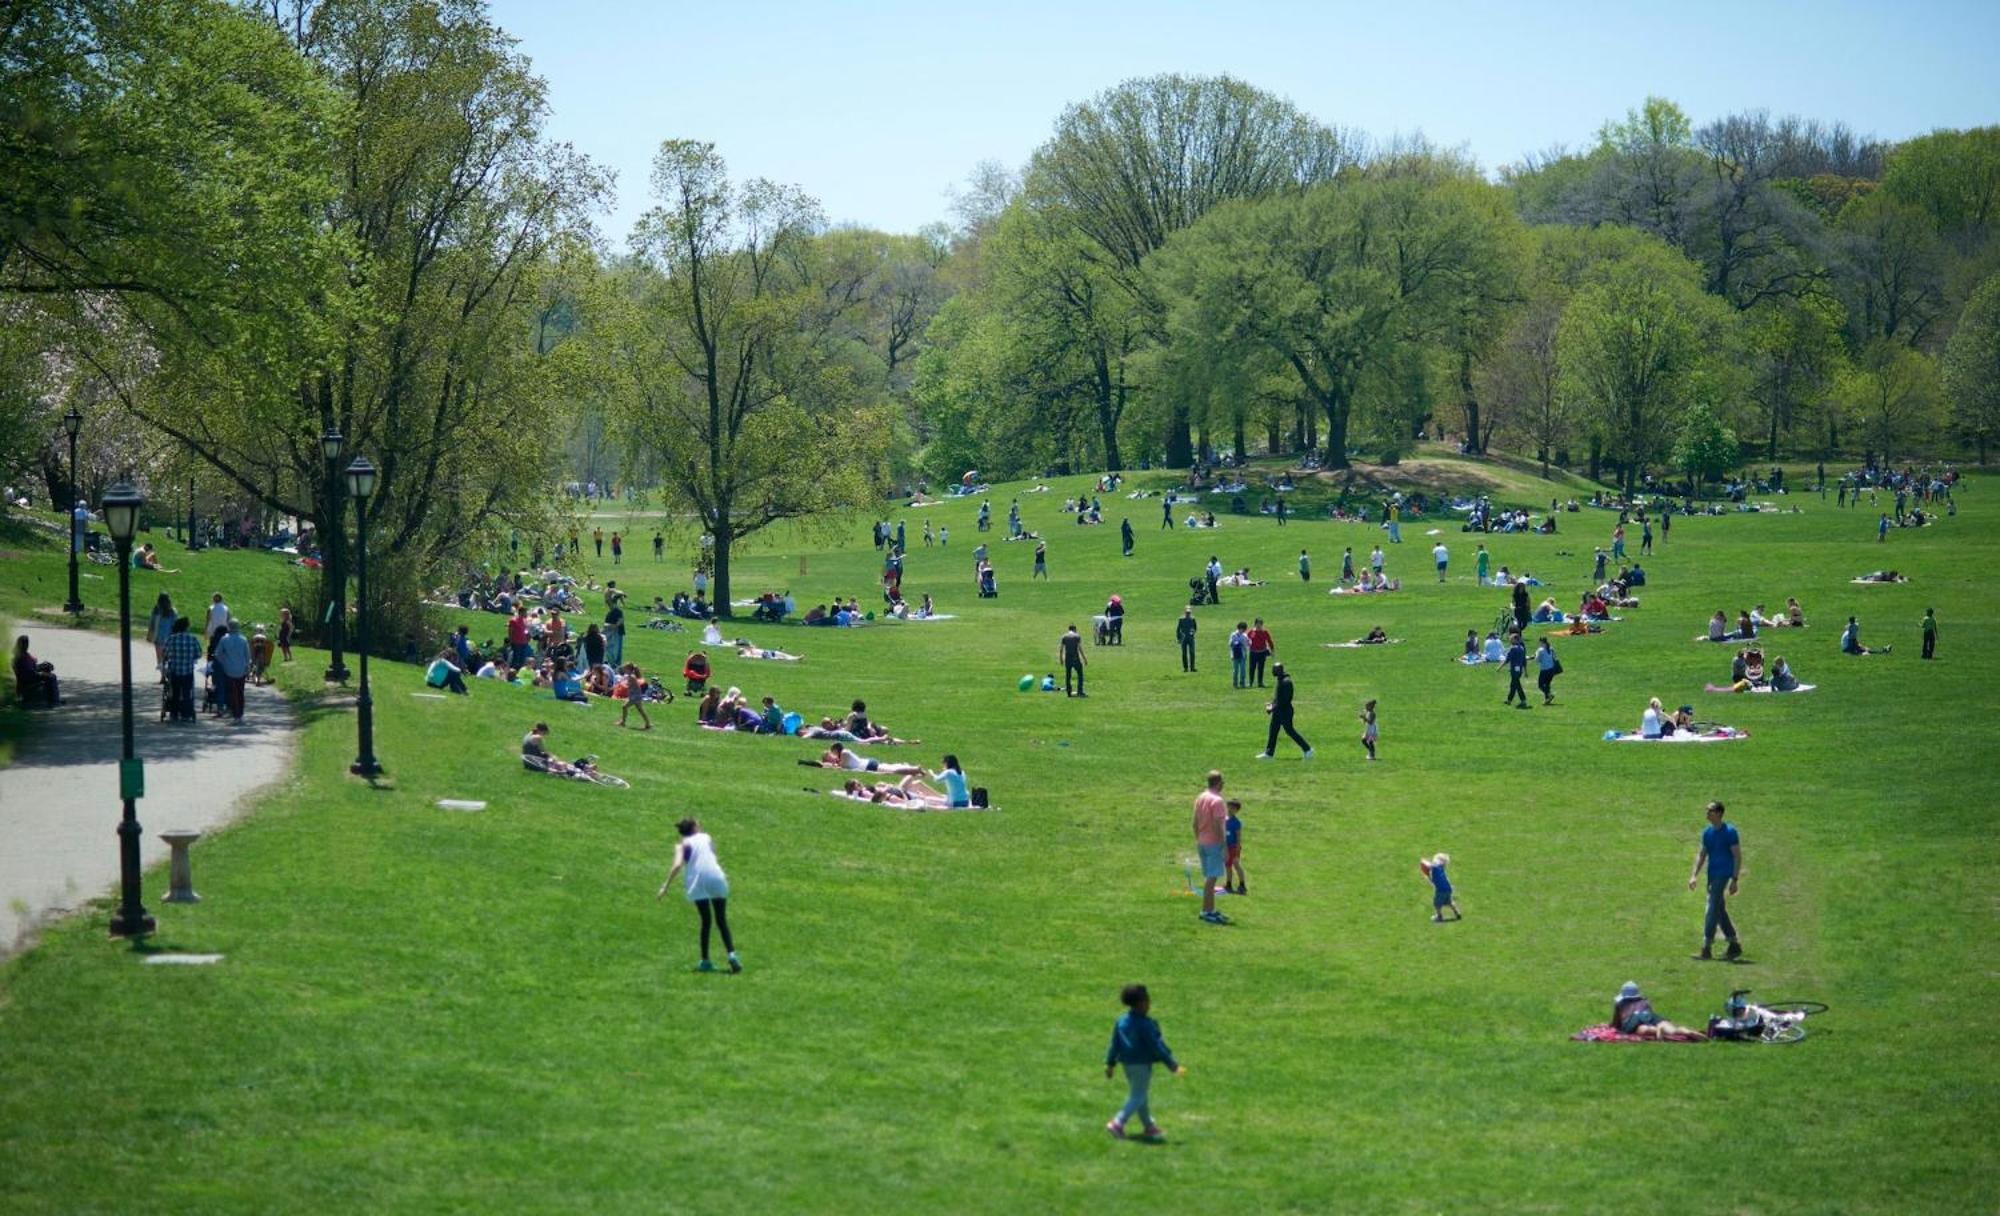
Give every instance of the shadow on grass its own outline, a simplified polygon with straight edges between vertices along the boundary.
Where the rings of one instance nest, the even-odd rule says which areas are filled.
[[[14,757],[14,766],[40,768],[103,764],[117,759],[121,751],[121,689],[116,683],[68,678],[62,682],[63,706],[35,713],[37,727]],[[220,744],[258,741],[287,731],[291,719],[268,704],[254,705],[241,723],[199,712],[195,722],[162,721],[160,715],[165,688],[149,679],[133,687],[135,752],[149,760],[185,760]]]

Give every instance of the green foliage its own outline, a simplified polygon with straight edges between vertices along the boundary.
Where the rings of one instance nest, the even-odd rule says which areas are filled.
[[[1852,424],[1859,427],[1868,451],[1886,468],[1924,437],[1928,437],[1942,420],[1942,391],[1936,361],[1891,339],[1879,338],[1868,346],[1836,384],[1835,396]]]
[[[1946,348],[1942,366],[1943,387],[1950,401],[1953,426],[1977,445],[1982,465],[1990,445],[2000,438],[2000,276],[1990,277],[1972,294]]]
[[[1706,482],[1721,478],[1739,461],[1740,449],[1735,432],[1728,427],[1708,402],[1696,401],[1683,412],[1672,455],[1673,465],[1689,477],[1698,495]]]
[[[1891,156],[1883,183],[1884,190],[1898,200],[1924,209],[1941,230],[1978,241],[2000,224],[2000,125],[1960,130],[1938,130],[1902,143]]]

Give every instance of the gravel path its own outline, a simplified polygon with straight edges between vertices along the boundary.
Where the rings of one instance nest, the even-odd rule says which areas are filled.
[[[16,750],[13,765],[0,770],[0,957],[28,945],[38,924],[115,890],[119,879],[117,828],[122,812],[116,773],[120,747],[120,696],[117,640],[109,635],[16,622],[6,632],[7,643],[26,632],[36,657],[56,664],[65,705],[40,715],[38,727]],[[149,868],[168,855],[160,831],[185,828],[207,832],[236,818],[253,793],[285,775],[299,728],[287,702],[273,688],[248,688],[245,721],[239,725],[204,715],[193,725],[159,722],[160,692],[150,644],[133,642],[135,748],[145,763],[145,795],[136,806],[144,834],[141,859]],[[165,867],[147,877],[144,902],[163,921],[178,909],[164,904]],[[202,891],[201,844],[194,846],[195,889]]]

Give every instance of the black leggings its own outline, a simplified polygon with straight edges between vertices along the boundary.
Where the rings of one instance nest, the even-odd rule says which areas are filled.
[[[710,956],[711,921],[720,931],[725,951],[733,954],[733,942],[726,915],[726,898],[695,900],[701,923],[700,934],[701,956],[706,961]]]

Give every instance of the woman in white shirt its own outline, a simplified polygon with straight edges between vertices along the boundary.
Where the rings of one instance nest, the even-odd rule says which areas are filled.
[[[695,905],[700,917],[701,960],[696,968],[701,971],[717,970],[710,959],[711,923],[720,930],[731,973],[742,970],[726,917],[726,906],[729,890],[726,876],[715,855],[711,838],[701,831],[697,820],[688,816],[680,820],[677,827],[681,840],[676,849],[676,860],[656,894],[656,901],[664,896],[677,874],[684,875],[686,899]]]
[[[1661,704],[1658,698],[1654,696],[1642,716],[1641,733],[1642,738],[1651,739],[1661,738],[1663,734],[1663,714]]]

